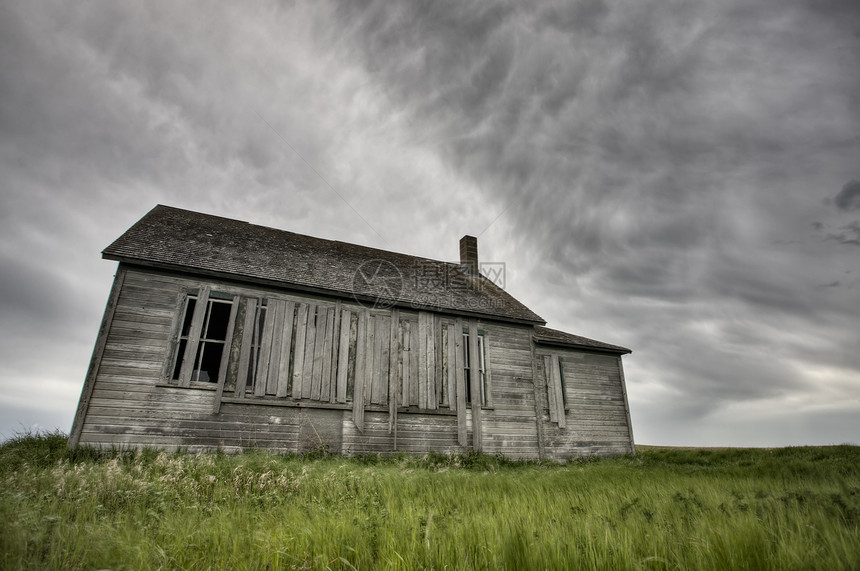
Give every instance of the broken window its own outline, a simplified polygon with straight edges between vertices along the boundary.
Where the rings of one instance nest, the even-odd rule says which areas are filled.
[[[234,303],[231,297],[210,293],[207,287],[194,294],[189,294],[186,298],[183,309],[182,323],[177,340],[171,379],[179,382],[180,386],[187,386],[192,382],[217,382],[225,369],[226,359],[225,345],[234,317]]]

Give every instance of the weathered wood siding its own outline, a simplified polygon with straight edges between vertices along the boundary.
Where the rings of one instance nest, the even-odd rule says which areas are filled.
[[[549,417],[543,356],[550,353],[534,350],[531,327],[404,309],[368,309],[355,302],[121,265],[85,384],[70,445],[241,450],[253,447],[285,452],[301,452],[322,446],[344,454],[476,450],[519,458],[547,457],[562,458],[577,454],[625,452],[626,425],[616,357],[555,350],[568,383],[566,427]],[[218,382],[199,382],[191,369],[197,344],[211,343],[201,311],[209,300],[231,314],[219,371],[206,373]]]
[[[205,449],[217,447],[218,432],[229,429],[230,423],[211,416],[212,403],[215,390],[201,390],[156,386],[162,384],[184,281],[168,276],[120,268],[125,274],[111,322],[100,337],[105,345],[101,355],[94,354],[92,367],[94,375],[88,404],[74,421],[80,427],[77,441],[81,444],[106,447],[142,447]]]
[[[536,386],[540,406],[544,453],[547,458],[563,459],[575,456],[627,454],[634,451],[621,365],[619,356],[562,348],[539,346],[536,350]],[[557,394],[563,398],[560,402],[553,402],[554,374],[558,376]]]
[[[532,382],[531,327],[492,323],[482,323],[481,328],[485,330],[485,340],[492,392],[490,405],[482,411],[483,451],[491,454],[500,453],[513,458],[536,458],[538,454],[538,442],[535,418],[534,392]]]

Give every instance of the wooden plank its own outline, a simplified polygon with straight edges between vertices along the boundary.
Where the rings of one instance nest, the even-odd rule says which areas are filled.
[[[398,366],[400,353],[399,320],[399,309],[393,308],[389,325],[389,363],[388,392],[389,414],[389,432],[394,434],[394,449],[397,450],[397,437],[396,433],[397,417],[397,410],[400,400],[399,395],[400,379]]]
[[[136,308],[133,309],[128,307],[118,306],[115,315],[115,319],[119,321],[126,321],[134,323],[144,323],[154,325],[161,329],[168,329],[173,320],[173,315],[168,311],[163,315],[153,315],[153,312],[144,307]]]
[[[371,396],[371,404],[383,405],[387,404],[388,400],[389,367],[390,357],[390,317],[381,315],[377,315],[374,320],[375,326],[373,378]]]
[[[272,321],[272,331],[270,345],[270,356],[268,360],[268,369],[265,384],[265,394],[270,395],[276,395],[280,370],[280,366],[281,342],[283,334],[285,317],[286,304],[285,300],[269,299],[269,307],[267,311],[269,320]]]
[[[410,337],[411,325],[411,321],[402,321],[400,325],[402,337],[402,347],[401,370],[402,374],[401,385],[401,406],[412,406],[411,395],[411,385],[412,381],[410,364],[411,362],[411,342]]]
[[[366,404],[371,402],[372,389],[377,355],[374,350],[376,339],[376,320],[373,315],[369,314],[366,321],[366,341],[365,354],[364,401]]]
[[[358,324],[360,311],[356,311],[351,317],[349,328],[349,344],[350,348],[349,352],[348,361],[347,386],[346,393],[347,402],[351,402],[353,398],[356,374],[356,357],[358,345],[357,343],[358,331]]]
[[[294,325],[295,302],[291,301],[287,301],[284,305],[284,317],[280,342],[278,372],[276,394],[277,397],[285,397],[289,394],[291,353],[292,334]]]
[[[325,345],[325,341],[327,333],[328,315],[328,309],[324,306],[318,306],[317,311],[313,356],[310,399],[319,401],[322,393],[322,375]]]
[[[374,404],[380,404],[379,399],[381,390],[380,385],[381,383],[380,366],[382,347],[382,335],[380,319],[379,315],[373,315],[368,322],[373,324],[373,343],[368,345],[369,355],[372,355],[372,364],[370,364],[370,375],[366,378],[370,388],[369,393],[366,391],[367,402]]]
[[[258,344],[258,353],[256,361],[256,367],[254,383],[254,392],[255,396],[262,396],[266,394],[267,388],[267,382],[269,370],[274,328],[274,309],[271,300],[266,308],[260,307],[260,317],[265,316],[260,340]]]
[[[113,317],[127,272],[120,263],[116,274],[107,302],[87,372],[68,441],[68,447],[72,449],[78,446],[88,410],[90,402]]]
[[[341,317],[340,339],[338,352],[337,383],[336,402],[344,404],[347,400],[347,383],[349,368],[349,341],[351,317],[351,312],[348,310],[343,310]]]
[[[120,319],[116,316],[112,321],[111,332],[121,330],[122,332],[135,334],[142,333],[149,333],[156,337],[168,337],[171,331],[169,325],[159,324],[143,323],[139,321],[129,321]]]
[[[317,317],[316,319],[317,306],[313,306],[309,305],[306,334],[305,339],[301,394],[302,398],[311,398],[313,365],[314,359],[315,344],[317,331]]]
[[[436,365],[435,334],[435,315],[428,312],[426,323],[426,335],[425,339],[426,345],[426,353],[425,353],[427,373],[427,408],[433,410],[437,409],[436,376]]]
[[[448,324],[446,328],[446,348],[445,355],[447,388],[446,395],[446,402],[443,402],[453,411],[457,411],[456,388],[456,343],[455,345],[456,328],[456,324]]]
[[[250,363],[250,356],[256,318],[257,298],[248,298],[246,301],[245,320],[243,325],[242,338],[240,350],[237,374],[237,379],[234,394],[237,398],[243,398],[246,390]]]
[[[428,398],[427,357],[427,312],[419,311],[418,331],[418,407],[422,409],[429,408]]]
[[[326,315],[326,332],[324,341],[322,361],[321,384],[320,401],[331,401],[332,385],[332,348],[334,343],[335,327],[336,319],[335,321],[336,311],[332,308],[328,308]]]
[[[543,362],[545,385],[547,388],[547,395],[550,418],[550,422],[558,424],[558,405],[556,399],[556,392],[553,385],[552,370],[552,355],[543,355]]]
[[[440,317],[434,314],[433,321],[433,342],[434,348],[433,352],[434,366],[435,397],[434,401],[434,409],[444,401],[443,388],[443,371],[442,367],[443,363],[444,346],[442,344],[442,321]]]
[[[366,317],[364,339],[363,343],[365,354],[363,370],[364,377],[363,390],[363,397],[365,404],[369,404],[371,396],[372,380],[373,356],[374,324],[373,316],[369,311]]]
[[[377,368],[378,373],[380,377],[379,390],[380,393],[379,398],[381,405],[385,405],[389,402],[391,352],[391,327],[392,319],[390,315],[384,315],[380,317],[378,333],[381,335],[381,351]]]
[[[298,306],[298,311],[296,321],[296,328],[293,369],[292,388],[292,397],[299,400],[302,396],[304,366],[304,361],[309,304],[301,303]]]
[[[200,337],[206,314],[210,289],[208,285],[204,285],[200,290],[196,300],[194,312],[187,339],[185,352],[184,353],[179,378],[179,386],[184,387],[190,386],[190,382],[193,372],[194,362],[199,344]]]
[[[409,406],[418,406],[420,397],[419,382],[419,374],[418,376],[420,355],[419,346],[420,346],[419,323],[416,321],[410,321],[410,346],[409,363],[410,375],[409,396]]]
[[[480,380],[480,376],[478,372],[479,356],[478,335],[477,320],[473,318],[469,320],[469,344],[470,366],[471,406],[473,430],[473,449],[479,452],[483,450],[482,425],[482,410]]]
[[[330,368],[329,375],[330,379],[329,386],[329,403],[337,403],[337,376],[339,356],[340,330],[342,309],[340,300],[337,300],[332,319],[332,327],[330,355]]]
[[[440,348],[442,375],[442,394],[440,403],[440,407],[456,410],[456,405],[455,401],[452,402],[452,382],[454,377],[451,374],[453,370],[452,364],[449,360],[449,355],[453,355],[450,344],[449,337],[450,322],[443,325],[440,340]]]
[[[484,352],[483,356],[484,360],[484,370],[486,391],[486,405],[489,409],[494,407],[493,394],[493,386],[491,373],[492,367],[490,363],[490,337],[489,332],[484,331],[483,340],[484,348]]]
[[[458,318],[455,324],[455,332],[454,339],[455,349],[453,357],[455,365],[456,405],[458,433],[458,443],[464,447],[468,446],[467,429],[467,414],[466,391],[465,368],[465,359],[463,343],[463,324],[462,320]]]
[[[218,414],[220,411],[229,362],[229,357],[231,353],[236,319],[239,303],[241,299],[238,295],[233,297],[232,305],[225,338],[225,342],[218,374],[218,383],[212,409],[213,414]]]
[[[367,310],[363,310],[358,315],[358,319],[356,339],[356,347],[355,376],[353,394],[353,422],[360,433],[364,432],[364,394],[366,374],[366,362],[367,328],[368,314]]]
[[[558,427],[561,428],[566,428],[566,419],[565,404],[562,390],[559,363],[559,359],[557,354],[553,354],[550,359],[552,382],[552,387],[555,394],[555,401],[557,409]]]

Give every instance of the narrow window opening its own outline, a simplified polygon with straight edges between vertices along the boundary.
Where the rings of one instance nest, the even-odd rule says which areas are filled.
[[[487,400],[488,388],[486,384],[486,367],[484,341],[483,335],[479,332],[478,339],[478,353],[477,374],[479,375],[480,399],[482,406],[487,405]],[[466,396],[466,403],[472,403],[472,391],[471,376],[473,368],[471,362],[469,346],[469,334],[467,330],[463,332],[464,369]]]
[[[567,406],[567,397],[565,377],[564,373],[563,362],[560,357],[558,360],[559,373],[561,388],[562,397],[564,405]]]

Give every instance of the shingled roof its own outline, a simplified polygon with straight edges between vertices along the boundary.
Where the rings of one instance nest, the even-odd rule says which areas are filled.
[[[566,346],[583,349],[620,354],[628,354],[632,352],[630,349],[579,336],[542,326],[535,325],[533,337],[536,342],[545,344]]]
[[[258,282],[331,295],[348,295],[359,300],[409,307],[432,309],[462,314],[486,316],[511,321],[544,324],[543,319],[483,276],[471,277],[464,273],[460,265],[288,232],[236,220],[158,205],[103,251],[104,258],[123,262]]]

